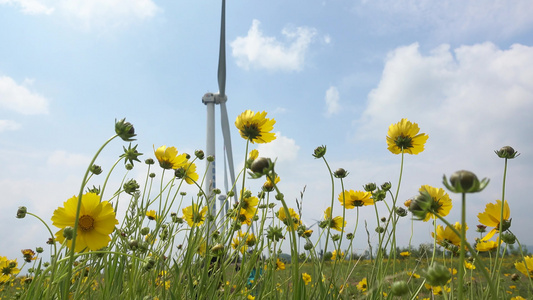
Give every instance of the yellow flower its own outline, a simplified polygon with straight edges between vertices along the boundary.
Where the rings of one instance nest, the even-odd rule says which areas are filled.
[[[408,272],[407,273],[408,277],[409,276],[417,279],[420,278],[420,275],[416,273]]]
[[[367,281],[366,277],[364,278],[357,284],[357,288],[358,290],[363,292],[367,291],[368,287]]]
[[[87,193],[82,196],[79,216],[76,242],[74,252],[80,252],[87,248],[90,250],[97,250],[107,246],[111,239],[109,235],[114,231],[115,227],[118,223],[115,213],[111,204],[107,201],[100,202],[100,196],[94,193]],[[63,231],[65,227],[74,227],[76,219],[76,212],[78,205],[78,198],[75,196],[64,202],[64,207],[60,207],[55,210],[51,219],[55,227],[62,228],[55,234],[57,242],[63,243],[65,239],[63,235]],[[67,246],[71,249],[72,240],[67,240]]]
[[[405,205],[408,209],[409,208],[412,202],[412,199],[409,199],[404,202],[404,207]]]
[[[290,217],[292,220],[293,225],[291,229],[296,229],[301,223],[299,216],[292,208],[289,208],[289,214],[291,215],[287,216],[286,213],[285,209],[282,205],[279,210],[277,214],[277,216],[285,225],[289,227],[290,226],[289,219]]]
[[[443,290],[441,286],[432,286],[426,283],[425,282],[425,286],[428,290],[432,290],[433,294],[436,295],[441,295],[443,294]],[[446,286],[444,286],[445,289],[448,294],[451,290],[451,288]]]
[[[424,145],[429,136],[424,133],[419,133],[419,128],[417,123],[412,123],[405,118],[396,124],[391,124],[388,130],[388,134],[386,138],[388,147],[388,150],[394,154],[400,154],[402,150],[406,153],[411,154],[418,154],[424,150]]]
[[[183,215],[184,213],[184,218],[187,222],[190,227],[199,226],[205,221],[205,217],[207,210],[207,206],[204,206],[200,212],[199,208],[197,204],[193,204],[183,209],[182,208]]]
[[[343,206],[347,209],[351,209],[355,207],[373,205],[374,203],[374,198],[373,200],[371,192],[356,191],[350,190],[346,190],[340,193],[338,199]]]
[[[526,299],[520,296],[516,296],[514,297],[513,297],[509,300],[526,300]]]
[[[436,235],[437,243],[447,249],[452,250],[450,246],[451,244],[460,248],[461,238],[453,232],[451,227],[447,226],[445,228],[441,225],[437,225]],[[461,223],[457,222],[452,226],[459,232],[461,232]],[[431,234],[435,239],[435,233],[432,232]],[[466,230],[469,229],[467,225]]]
[[[183,166],[187,162],[186,153],[178,155],[178,150],[174,147],[170,147],[162,146],[154,150],[157,159],[160,165],[164,169],[176,169]]]
[[[331,229],[334,229],[338,231],[342,231],[342,228],[345,227],[347,222],[340,216],[335,217],[331,217],[331,207],[328,207],[325,211],[324,213],[324,217],[327,222],[328,220],[328,224]]]
[[[248,247],[251,247],[255,245],[256,241],[255,235],[252,233],[248,234],[243,232],[239,230],[237,233],[237,236],[233,238],[232,243],[232,248],[235,249],[239,249],[239,251],[243,254],[247,251]]]
[[[412,254],[410,252],[406,251],[405,252],[401,252],[400,255],[400,256],[404,257],[408,257]]]
[[[244,139],[248,140],[253,143],[255,142],[260,143],[267,143],[272,141],[276,138],[274,133],[269,132],[273,129],[273,125],[277,122],[273,119],[266,118],[267,113],[263,111],[255,113],[251,110],[247,110],[237,117],[235,124],[239,130],[241,135]]]
[[[199,176],[196,172],[196,165],[193,163],[186,161],[183,165],[177,168],[176,174],[180,174],[176,176],[184,179],[189,184],[193,184],[197,181],[198,181]]]
[[[269,192],[273,191],[274,187],[274,184],[277,184],[280,180],[280,177],[276,174],[275,173],[274,182],[274,183],[271,180],[269,176],[266,176],[266,181],[263,185],[263,187],[262,189],[267,192]]]
[[[498,232],[501,220],[500,219],[501,214],[502,204],[501,200],[496,200],[496,204],[490,203],[487,204],[483,213],[478,213],[478,218],[480,223],[489,227],[494,227],[482,240],[486,241],[490,239],[496,232]],[[503,209],[503,227],[506,231],[509,223],[510,213],[509,205],[507,201],[505,201]]]
[[[250,295],[248,295],[247,298],[247,300],[253,300],[256,298],[254,296]]]
[[[157,217],[155,210],[150,210],[146,212],[146,215],[149,220],[155,220]]]
[[[524,261],[517,262],[514,264],[516,269],[525,275],[530,277],[533,278],[533,256],[526,256],[528,257],[524,257],[525,263],[524,262]]]
[[[156,278],[155,282],[157,286],[164,286],[164,287],[167,291],[170,287],[170,281],[168,280],[168,276],[166,271],[161,271]]]
[[[303,282],[304,280],[305,285],[307,285],[312,281],[312,277],[307,273],[303,273],[302,276]]]
[[[16,260],[8,260],[7,257],[0,257],[0,283],[4,283],[9,281],[13,277],[21,271],[18,268],[18,264]]]
[[[456,268],[451,269],[453,268],[448,268],[449,272],[453,275],[456,275],[458,271],[457,270]]]
[[[249,225],[251,224],[252,219],[256,214],[257,210],[257,206],[259,202],[259,198],[252,196],[247,197],[245,196],[249,194],[244,191],[241,194],[241,200],[239,204],[240,207],[239,212],[239,214],[234,218],[238,218],[242,223]]]
[[[477,244],[476,245],[476,250],[480,252],[485,252],[489,251],[496,250],[498,245],[497,242],[493,241],[487,241],[479,240]]]
[[[37,259],[36,255],[35,257],[35,252],[31,249],[25,249],[21,250],[21,251],[25,261],[28,262],[30,262]]]
[[[253,160],[257,159],[259,154],[258,150],[254,149],[255,150],[251,150],[249,154],[249,159],[253,161]]]
[[[331,260],[335,261],[336,260],[342,260],[344,257],[345,253],[341,251],[337,252],[337,250],[334,250],[332,254]]]
[[[433,201],[431,205],[431,210],[436,211],[439,215],[443,217],[449,214],[452,207],[452,203],[450,198],[448,194],[442,188],[438,188],[432,187],[428,185],[424,185],[418,190],[421,192],[426,191],[431,197]],[[432,213],[428,213],[423,221],[428,221],[432,217],[436,220],[436,216]]]
[[[467,261],[465,261],[464,264],[465,268],[472,270],[476,269],[476,268],[474,264]]]
[[[285,270],[285,264],[283,262],[279,260],[279,257],[276,262],[276,270]]]

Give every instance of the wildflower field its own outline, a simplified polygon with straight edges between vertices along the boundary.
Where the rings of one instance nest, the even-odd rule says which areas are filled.
[[[345,189],[343,180],[350,174],[344,169],[331,170],[327,160],[327,146],[318,146],[311,155],[330,173],[331,198],[317,231],[303,225],[300,205],[292,206],[278,187],[280,176],[276,171],[276,159],[264,157],[253,146],[273,141],[275,120],[267,118],[267,113],[247,110],[236,118],[235,125],[244,141],[247,157],[232,190],[224,194],[218,189],[206,188],[207,176],[197,165],[202,161],[208,164],[214,160],[199,149],[193,154],[181,153],[173,146],[154,147],[153,158],[144,158],[134,143],[136,136],[133,125],[123,119],[115,122],[115,134],[102,145],[89,165],[78,189],[71,191],[76,195],[59,203],[52,216],[38,216],[28,207],[20,206],[16,215],[20,222],[40,222],[49,232],[47,245],[50,255],[44,256],[43,248],[21,249],[21,257],[0,257],[0,299],[495,299],[533,299],[533,259],[512,232],[510,207],[505,199],[505,182],[509,161],[520,155],[511,146],[505,146],[494,153],[503,160],[502,199],[494,199],[478,215],[477,238],[466,239],[465,205],[469,194],[482,192],[490,181],[465,170],[443,176],[443,187],[434,187],[420,183],[419,195],[411,199],[398,199],[404,165],[404,156],[422,153],[429,135],[421,132],[416,123],[403,119],[388,128],[386,140],[390,152],[398,157],[399,182],[369,183],[356,190]],[[400,230],[411,230],[419,222],[433,222],[432,244],[399,248],[395,234]],[[126,142],[116,162],[107,168],[97,165],[98,157],[108,144],[121,140]],[[365,254],[355,253],[352,243],[355,234],[370,235],[369,231],[378,236],[377,243],[369,243]],[[119,186],[107,186],[111,173],[123,171],[122,164],[127,169]],[[145,169],[146,177],[141,183],[127,175],[134,167]],[[214,210],[213,205],[221,196],[229,203],[230,210]],[[248,180],[265,182],[260,190],[246,190]],[[446,218],[452,209],[461,211],[461,220],[452,222]],[[412,218],[411,228],[397,228],[400,218]],[[356,217],[355,230],[346,230],[346,217]],[[183,186],[196,186],[196,195],[184,193]],[[325,243],[323,248],[310,239],[318,234]],[[116,215],[119,207],[127,207],[125,216],[119,220]],[[378,223],[377,228],[367,228],[366,221],[370,217]],[[385,207],[388,214],[378,214],[378,206]],[[281,249],[290,249],[290,255],[283,254]],[[299,244],[303,245],[304,252],[299,252]]]

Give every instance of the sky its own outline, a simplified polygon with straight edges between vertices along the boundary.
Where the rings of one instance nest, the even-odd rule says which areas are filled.
[[[363,184],[391,182],[394,192],[398,186],[401,157],[388,152],[385,139],[388,127],[404,118],[416,123],[430,137],[420,155],[406,155],[399,195],[400,203],[416,195],[421,185],[442,186],[442,177],[464,168],[492,181],[482,193],[467,195],[468,240],[476,238],[477,214],[483,211],[486,204],[502,198],[504,161],[493,152],[510,144],[521,156],[508,162],[505,198],[510,202],[512,229],[522,244],[533,245],[533,238],[529,232],[531,206],[528,188],[533,178],[533,121],[533,7],[529,0],[446,1],[414,0],[243,1],[236,0],[227,2],[226,38],[228,115],[237,170],[243,165],[246,144],[232,123],[243,110],[266,111],[275,121],[276,140],[268,144],[250,146],[263,156],[277,159],[276,169],[281,179],[279,185],[292,208],[303,191],[302,218],[309,227],[322,218],[324,210],[331,204],[332,186],[326,163],[311,156],[316,146],[327,145],[326,159],[332,170],[343,167],[350,173],[343,183],[346,190],[362,190]],[[49,232],[37,218],[15,219],[17,207],[24,206],[54,229],[50,219],[54,210],[78,192],[86,168],[99,147],[114,134],[114,120],[125,118],[135,126],[141,159],[154,158],[153,149],[163,145],[174,146],[181,152],[193,153],[195,149],[206,149],[206,106],[200,101],[206,92],[218,92],[217,79],[221,5],[215,1],[103,0],[0,0],[0,184],[2,209],[0,213],[0,255],[21,260],[20,249],[45,247]],[[360,211],[354,248],[360,252],[367,248],[364,224],[367,220],[372,241],[376,241],[374,209],[364,206]],[[128,144],[115,139],[101,154],[96,163],[108,171]],[[432,224],[415,221],[412,245],[431,242]],[[223,170],[220,110],[216,107],[218,187],[222,187]],[[399,246],[406,246],[411,235],[411,219],[400,219],[398,236]],[[454,206],[447,219],[453,223],[460,219],[460,195],[450,193]],[[147,166],[139,163],[127,176],[143,182]],[[334,180],[334,215],[343,213],[336,196],[341,192],[340,180]],[[110,180],[117,187],[125,173],[121,163]],[[356,226],[355,211],[347,211],[347,232]],[[262,182],[246,179],[246,187],[257,192]],[[105,180],[101,175],[88,184],[98,186]]]

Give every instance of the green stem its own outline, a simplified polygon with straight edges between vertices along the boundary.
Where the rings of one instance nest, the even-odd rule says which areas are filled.
[[[464,268],[465,252],[465,248],[466,240],[465,242],[466,230],[466,194],[462,192],[462,199],[461,222],[461,232],[460,239],[461,237],[460,250],[460,258],[458,274],[458,299],[463,299],[463,295],[464,291],[463,292],[464,282]]]
[[[86,180],[89,175],[91,166],[92,166],[101,152],[112,140],[118,136],[118,133],[106,141],[99,149],[94,156],[89,165],[82,180],[82,184],[79,191],[77,207],[72,240],[70,251],[70,255],[68,273],[67,277],[64,280],[64,293],[63,298],[68,300],[71,282],[72,272],[72,267],[74,263],[75,259],[75,251],[77,232],[80,214],[82,198],[84,188],[86,184]]]

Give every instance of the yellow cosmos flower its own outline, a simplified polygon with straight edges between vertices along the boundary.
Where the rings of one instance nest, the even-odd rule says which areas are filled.
[[[176,176],[179,178],[183,178],[189,184],[193,184],[197,181],[198,181],[199,176],[196,172],[196,165],[193,163],[186,161],[183,165],[176,170]]]
[[[207,210],[207,206],[204,206],[201,211],[196,203],[183,209],[182,210],[184,216],[183,218],[185,219],[190,227],[199,226],[205,221],[205,217]]]
[[[343,229],[346,225],[346,221],[340,216],[334,217],[331,216],[331,207],[328,207],[325,211],[324,213],[324,217],[327,222],[328,220],[328,224],[331,229],[334,229],[338,231],[342,231],[342,227]]]
[[[254,300],[255,298],[255,296],[249,295],[247,296],[247,300]]]
[[[476,269],[476,268],[474,264],[467,261],[465,261],[464,264],[465,268],[472,270]]]
[[[424,185],[418,190],[421,192],[426,191],[431,197],[433,201],[431,205],[431,210],[437,212],[440,216],[444,216],[448,215],[452,207],[452,203],[450,198],[448,194],[442,188],[438,188],[432,187],[428,185]],[[428,213],[423,221],[428,221],[432,216],[434,219],[438,218],[432,213]]]
[[[406,251],[405,252],[401,252],[400,255],[400,256],[404,257],[408,257],[412,254],[410,252]]]
[[[386,138],[388,147],[388,150],[394,154],[400,154],[402,151],[409,154],[418,154],[424,150],[424,145],[429,137],[424,133],[419,133],[420,130],[417,123],[412,123],[405,118],[396,124],[392,124],[389,126],[388,133]]]
[[[502,200],[496,200],[496,204],[490,203],[487,204],[483,213],[478,213],[478,218],[480,223],[489,227],[494,227],[482,240],[486,241],[490,239],[496,232],[498,232],[501,220],[500,220],[502,205]],[[503,209],[503,229],[506,231],[510,224],[510,211],[509,206],[507,201],[505,201]]]
[[[373,205],[374,203],[374,198],[373,200],[371,192],[356,191],[350,190],[346,190],[340,193],[338,199],[343,206],[347,209],[351,209],[355,207]]]
[[[420,275],[416,273],[408,272],[407,271],[407,275],[410,277],[416,278],[416,279],[420,278]]]
[[[8,257],[0,257],[0,283],[4,283],[7,282],[13,278],[14,276],[20,272],[20,269],[18,268],[18,264],[16,260],[10,260],[6,258]]]
[[[263,185],[262,189],[267,192],[270,192],[274,190],[274,185],[275,184],[279,183],[280,179],[280,178],[276,173],[274,176],[274,183],[272,182],[269,176],[266,176],[266,181]]]
[[[335,261],[336,260],[342,260],[344,257],[345,253],[341,251],[337,252],[337,250],[334,250],[332,254],[331,260]]]
[[[443,295],[443,290],[441,286],[432,286],[426,283],[425,282],[425,286],[428,290],[432,290],[433,294],[436,295]],[[447,286],[444,286],[444,290],[445,289],[447,293],[451,292],[451,288]]]
[[[76,243],[74,251],[80,252],[87,248],[90,250],[97,250],[107,246],[111,239],[110,234],[114,231],[115,227],[118,223],[115,213],[111,204],[107,201],[100,202],[100,196],[94,193],[87,193],[82,196],[78,223]],[[65,239],[63,235],[63,231],[65,227],[74,227],[75,223],[77,206],[78,206],[78,198],[75,196],[64,202],[64,207],[60,207],[55,210],[51,219],[55,227],[62,228],[55,234],[57,242],[63,243]],[[71,249],[72,240],[67,240],[67,246]]]
[[[187,161],[186,154],[178,155],[178,150],[174,147],[168,147],[168,148],[164,145],[154,150],[157,159],[160,165],[164,169],[176,169],[184,165]]]
[[[28,262],[30,262],[37,259],[37,258],[34,251],[31,249],[25,249],[21,250],[21,251],[25,261]]]
[[[146,212],[146,217],[150,220],[155,220],[157,217],[155,210],[150,210]]]
[[[498,245],[497,242],[489,240],[490,241],[487,241],[479,240],[477,244],[476,245],[476,250],[480,252],[485,252],[489,251],[496,250]]]
[[[241,194],[241,200],[239,203],[239,207],[240,207],[238,215],[234,219],[238,218],[242,223],[249,225],[251,224],[252,219],[256,214],[259,201],[258,197],[250,196],[252,195],[243,190]]]
[[[516,269],[525,275],[530,277],[533,278],[533,256],[526,256],[528,257],[524,257],[525,263],[522,261],[517,262],[514,264]]]
[[[257,159],[259,154],[258,150],[254,149],[255,150],[251,150],[249,154],[249,159],[253,161],[253,160]]]
[[[509,300],[526,300],[526,299],[520,296],[516,296],[514,297],[513,297]]]
[[[247,110],[237,117],[235,124],[239,130],[241,135],[244,139],[248,140],[253,143],[267,143],[272,141],[276,138],[274,133],[269,132],[274,129],[272,128],[276,121],[274,119],[270,119],[266,118],[267,113],[263,111],[255,113],[251,110]]]
[[[367,279],[366,277],[362,279],[357,285],[358,286],[356,286],[358,290],[363,292],[367,291],[368,287]]]
[[[285,264],[278,258],[276,262],[276,270],[285,270]]]
[[[303,273],[302,276],[303,282],[304,280],[305,285],[308,285],[312,280],[311,274],[310,276],[308,273]]]
[[[277,216],[288,228],[290,225],[289,221],[289,217],[292,219],[293,226],[292,227],[293,230],[297,228],[301,223],[299,216],[292,208],[289,208],[289,214],[291,215],[287,216],[284,206],[281,206],[277,214]]]
[[[437,225],[436,235],[437,243],[445,248],[449,250],[453,250],[450,244],[460,248],[461,238],[457,235],[456,235],[448,225],[445,229],[442,225]],[[459,232],[461,232],[461,225],[458,221],[452,226]],[[435,237],[435,233],[432,232],[431,234],[434,239]],[[465,230],[468,230],[468,226],[467,226]]]

